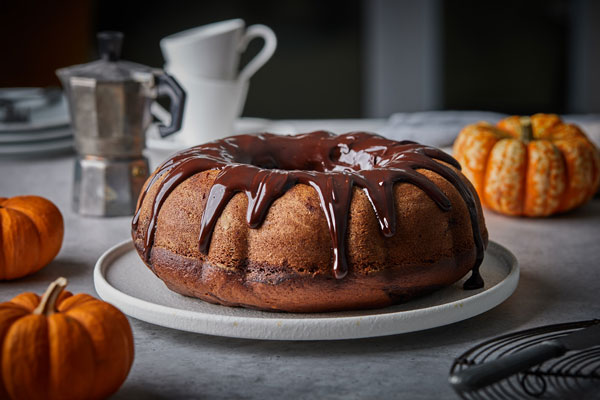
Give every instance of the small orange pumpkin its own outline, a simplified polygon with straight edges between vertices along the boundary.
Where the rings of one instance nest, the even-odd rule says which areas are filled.
[[[539,217],[567,211],[583,204],[593,197],[600,185],[600,154],[597,148],[576,125],[564,123],[556,114],[537,114],[530,117],[511,116],[502,120],[495,126],[483,121],[467,126],[461,131],[454,144],[454,156],[462,166],[463,172],[471,181],[479,194],[482,204],[493,210],[507,215]]]
[[[127,318],[115,307],[86,294],[72,294],[63,290],[67,284],[66,278],[60,278],[51,284],[42,298],[33,293],[22,293],[8,302],[0,303],[0,398],[21,399],[102,399],[117,391],[128,375],[134,356],[132,332]]]
[[[61,248],[64,231],[64,226],[62,214],[56,206],[47,199],[37,196],[19,196],[8,199],[0,197],[0,280],[16,279],[36,272],[51,262],[56,256]]]

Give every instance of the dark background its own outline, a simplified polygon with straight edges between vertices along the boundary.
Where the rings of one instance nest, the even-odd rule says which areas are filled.
[[[156,67],[162,66],[163,61],[158,42],[162,37],[185,29],[225,19],[243,18],[247,24],[262,23],[271,27],[278,36],[278,47],[272,59],[253,77],[244,115],[272,118],[334,118],[386,116],[391,112],[412,111],[423,109],[479,109],[513,113],[548,112],[598,112],[595,92],[587,101],[577,94],[596,83],[585,81],[579,73],[579,61],[590,64],[589,57],[598,58],[598,51],[578,58],[573,56],[582,34],[587,42],[598,40],[596,32],[579,27],[580,18],[590,18],[586,1],[549,0],[545,1],[456,1],[446,0],[408,1],[376,0],[319,1],[315,0],[261,1],[226,0],[218,1],[97,1],[84,0],[47,2],[37,1],[2,2],[0,15],[0,33],[2,48],[0,68],[0,87],[59,85],[53,73],[56,68],[96,59],[95,33],[101,30],[119,30],[125,34],[123,58]],[[370,88],[381,68],[370,54],[397,52],[399,63],[396,76],[403,73],[402,62],[420,63],[410,50],[394,45],[394,35],[409,42],[411,34],[419,35],[419,28],[406,25],[394,27],[395,12],[401,17],[402,7],[432,5],[434,11],[425,16],[434,20],[434,43],[437,98],[434,102],[394,108],[393,99],[400,96],[410,101],[411,90],[394,90],[387,108],[373,109]],[[381,8],[388,25],[384,33],[393,40],[383,48],[366,39],[379,25],[380,16],[373,18],[373,6]],[[255,55],[262,43],[254,41],[243,60]],[[395,76],[393,67],[384,78],[392,84]]]

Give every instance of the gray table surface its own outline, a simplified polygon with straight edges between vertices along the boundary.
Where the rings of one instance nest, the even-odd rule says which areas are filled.
[[[281,342],[224,338],[177,331],[130,319],[135,339],[135,360],[128,379],[114,399],[146,399],[203,398],[207,399],[256,398],[400,398],[423,399],[456,397],[446,382],[453,359],[478,342],[505,333],[546,324],[600,318],[598,295],[600,288],[600,200],[596,199],[583,207],[566,215],[545,219],[526,219],[508,218],[486,211],[486,220],[491,239],[504,245],[516,255],[521,265],[521,280],[515,293],[498,307],[474,318],[447,326],[420,332],[386,337],[330,342]],[[0,300],[6,300],[23,291],[43,292],[49,282],[59,276],[68,276],[70,291],[95,294],[92,273],[95,262],[107,248],[129,237],[130,218],[83,218],[71,212],[72,155],[32,160],[0,160],[0,196],[7,197],[24,194],[34,194],[47,197],[58,205],[65,218],[65,237],[61,252],[51,264],[34,275],[18,280],[0,283]]]

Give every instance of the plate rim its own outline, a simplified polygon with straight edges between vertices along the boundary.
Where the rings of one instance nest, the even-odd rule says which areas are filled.
[[[273,130],[273,127],[279,128],[284,127],[289,131],[288,135],[298,133],[293,125],[282,120],[275,120],[257,117],[240,117],[235,120],[233,124],[233,130],[232,135],[237,135],[247,133],[243,131],[249,131],[258,133],[265,131]],[[176,152],[191,147],[190,145],[184,143],[162,138],[152,135],[148,135],[148,130],[146,133],[146,141],[147,149],[153,151],[167,151]],[[257,126],[257,128],[249,129],[249,126]]]
[[[0,145],[13,145],[35,143],[64,139],[62,138],[70,138],[74,137],[73,130],[70,125],[65,125],[63,126],[47,129],[31,131],[4,132],[0,131]]]
[[[11,144],[0,144],[0,157],[36,155],[40,153],[71,149],[75,146],[75,141],[73,137],[66,137],[40,142],[17,143]]]
[[[425,308],[380,314],[343,316],[337,317],[285,318],[277,318],[278,312],[264,312],[274,318],[243,316],[221,315],[183,309],[150,302],[123,292],[111,285],[104,276],[106,270],[113,261],[129,251],[134,251],[133,241],[128,239],[110,247],[100,256],[95,265],[93,274],[95,290],[102,299],[114,305],[131,317],[160,326],[185,331],[227,337],[266,340],[341,340],[393,335],[418,331],[446,325],[468,319],[495,308],[513,294],[518,284],[520,268],[518,261],[512,252],[496,242],[490,240],[486,252],[492,253],[511,269],[500,282],[488,289],[469,297]],[[356,328],[334,334],[330,331],[324,334],[311,334],[311,328],[334,321]],[[412,327],[399,327],[393,322],[412,320],[415,314],[425,314],[424,321]],[[267,333],[257,334],[254,329],[243,329],[248,322],[263,327],[274,328]],[[375,332],[360,327],[374,321],[384,326]],[[446,309],[460,308],[461,314],[449,318],[443,318]],[[486,307],[476,307],[481,298],[486,298],[487,303]],[[173,323],[171,318],[175,317],[182,319],[179,323]],[[184,324],[193,319],[194,325]],[[223,332],[225,324],[229,330]],[[160,316],[168,318],[160,321]],[[437,321],[431,320],[441,316]],[[198,317],[202,317],[201,324]]]

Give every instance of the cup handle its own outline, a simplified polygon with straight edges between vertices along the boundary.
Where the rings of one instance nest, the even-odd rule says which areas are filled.
[[[170,108],[171,120],[169,125],[159,124],[158,127],[160,136],[163,138],[180,130],[182,125],[184,109],[186,98],[186,93],[176,80],[170,75],[162,71],[155,74],[155,78],[157,90],[157,97],[166,96],[170,98]]]
[[[273,55],[277,46],[277,39],[275,34],[272,29],[265,25],[257,24],[248,27],[240,43],[239,51],[244,53],[250,41],[256,38],[263,38],[264,42],[264,45],[261,50],[242,70],[239,75],[239,79],[243,81],[247,80],[257,72]]]

